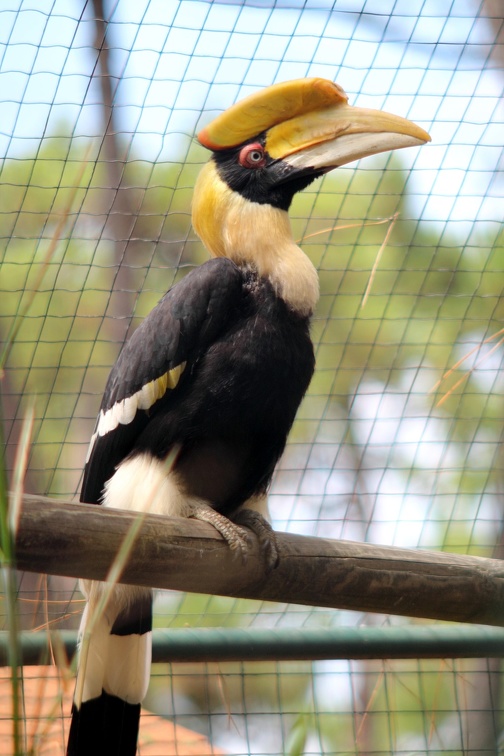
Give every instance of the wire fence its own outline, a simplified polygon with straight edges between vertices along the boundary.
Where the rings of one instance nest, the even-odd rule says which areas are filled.
[[[319,270],[322,296],[312,329],[318,367],[274,479],[269,502],[276,529],[302,534],[501,557],[503,516],[503,201],[502,197],[504,14],[500,0],[397,0],[157,1],[4,0],[0,8],[0,337],[15,336],[1,381],[8,476],[14,480],[23,430],[33,412],[25,491],[77,499],[86,452],[108,372],[127,337],[174,281],[208,257],[190,226],[190,202],[195,177],[208,155],[193,139],[197,128],[244,95],[277,81],[315,75],[339,82],[354,104],[388,110],[416,121],[432,135],[431,145],[363,160],[319,180],[296,198],[291,214],[295,236]],[[488,658],[482,631],[481,659],[349,660],[161,664],[155,668],[146,706],[140,754],[317,754],[501,754],[503,713],[499,659]],[[167,592],[156,600],[157,627],[306,628],[410,627],[408,620],[378,615]],[[24,680],[27,743],[37,753],[59,754],[69,705],[58,700],[62,688],[71,696],[72,681],[53,637],[55,667],[25,667]],[[17,613],[23,631],[76,629],[83,606],[74,580],[19,574]],[[10,754],[9,697],[0,682],[0,744]]]

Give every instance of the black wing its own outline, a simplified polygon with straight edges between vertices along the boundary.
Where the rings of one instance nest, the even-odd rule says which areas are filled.
[[[141,324],[125,345],[114,366],[107,382],[95,431],[92,439],[84,472],[81,501],[99,504],[105,482],[112,476],[116,467],[131,451],[138,436],[148,424],[150,408],[169,391],[175,390],[179,380],[192,361],[202,354],[223,331],[231,320],[242,289],[242,275],[238,267],[227,258],[217,258],[207,262],[195,269],[169,291]]]

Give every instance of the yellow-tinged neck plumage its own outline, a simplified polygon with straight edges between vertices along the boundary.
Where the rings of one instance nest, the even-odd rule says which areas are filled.
[[[260,275],[269,279],[280,297],[296,311],[306,316],[311,314],[318,300],[319,292],[318,274],[310,261],[293,239],[287,212],[271,206],[250,201],[231,189],[219,176],[214,162],[210,161],[203,167],[196,184],[193,197],[192,220],[194,228],[211,254],[217,257],[227,257],[240,265],[249,265],[255,267]]]

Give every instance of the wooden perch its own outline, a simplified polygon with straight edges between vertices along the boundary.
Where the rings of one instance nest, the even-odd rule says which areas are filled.
[[[254,541],[245,565],[233,554],[213,527],[198,521],[149,515],[143,521],[121,581],[161,589],[170,589],[253,599],[489,625],[504,626],[504,562],[492,559],[389,547],[278,533],[280,563],[277,569],[266,575],[258,544]],[[26,495],[23,502],[16,542],[17,567],[22,570],[74,577],[105,579],[124,538],[135,521],[135,515],[126,512]]]

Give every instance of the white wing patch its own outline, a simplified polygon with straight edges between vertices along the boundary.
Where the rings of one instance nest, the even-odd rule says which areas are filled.
[[[89,460],[97,437],[105,435],[114,430],[120,425],[127,425],[132,422],[138,410],[148,410],[160,399],[164,396],[168,389],[174,389],[177,385],[186,365],[185,361],[156,379],[149,382],[133,395],[115,403],[111,408],[106,411],[101,410],[97,422],[96,430],[91,438],[86,459],[86,464]]]

